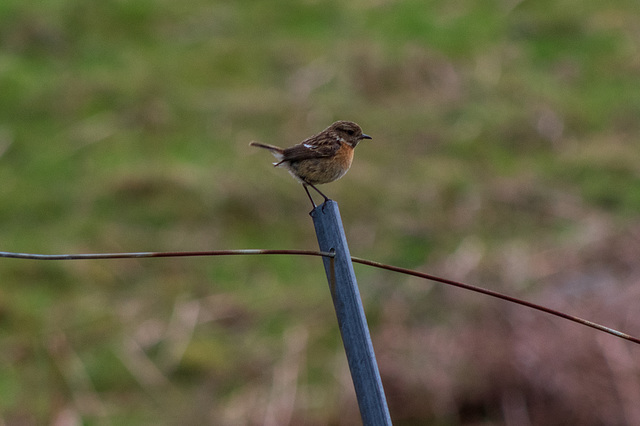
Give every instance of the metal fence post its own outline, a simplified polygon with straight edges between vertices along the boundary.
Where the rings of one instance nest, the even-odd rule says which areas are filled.
[[[335,258],[323,258],[325,270],[328,280],[340,330],[364,426],[375,425],[392,425],[391,420],[366,320],[337,203],[330,200],[315,208],[311,213],[321,251],[335,252]]]

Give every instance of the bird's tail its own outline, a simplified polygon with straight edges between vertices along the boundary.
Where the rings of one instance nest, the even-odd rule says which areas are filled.
[[[283,155],[284,150],[281,148],[273,145],[265,144],[254,141],[252,141],[249,145],[269,150],[274,156],[277,160],[282,161]],[[274,165],[278,165],[281,163],[274,163]]]
[[[252,141],[249,145],[254,146],[266,149],[272,152],[275,152],[281,154],[283,153],[283,149],[279,147],[272,145],[260,143],[261,142]]]

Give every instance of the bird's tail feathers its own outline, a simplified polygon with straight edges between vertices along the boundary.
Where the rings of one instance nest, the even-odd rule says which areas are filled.
[[[272,145],[262,143],[254,141],[252,141],[249,145],[254,146],[266,149],[273,152],[283,153],[283,149],[279,147]]]
[[[279,162],[273,164],[276,166],[280,165],[282,161],[283,155],[284,150],[282,148],[272,145],[262,143],[254,141],[252,141],[249,146],[253,146],[269,150]]]

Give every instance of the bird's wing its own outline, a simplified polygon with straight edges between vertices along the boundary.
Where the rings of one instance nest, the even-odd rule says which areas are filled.
[[[333,156],[340,149],[340,143],[337,139],[329,138],[325,134],[320,134],[309,138],[297,145],[291,147],[284,150],[282,161],[292,161],[292,162],[315,158],[324,158]]]

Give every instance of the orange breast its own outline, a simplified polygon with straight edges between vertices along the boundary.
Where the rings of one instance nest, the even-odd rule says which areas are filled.
[[[332,157],[326,158],[313,158],[294,163],[290,165],[290,171],[295,177],[311,184],[322,184],[331,182],[340,178],[349,170],[353,157],[353,148],[343,145],[339,151]]]

